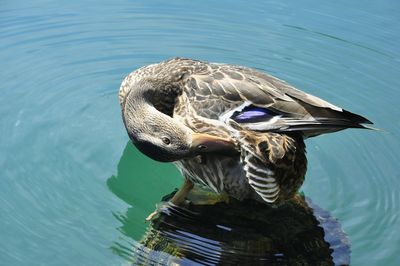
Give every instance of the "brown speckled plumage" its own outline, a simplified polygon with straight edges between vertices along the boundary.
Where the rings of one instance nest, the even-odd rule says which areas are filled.
[[[141,87],[149,101],[150,105],[196,133],[204,133],[226,139],[235,144],[238,153],[230,155],[210,153],[187,158],[179,158],[175,163],[185,177],[193,182],[202,184],[217,192],[225,192],[229,195],[238,199],[251,198],[269,203],[278,204],[294,196],[303,182],[307,166],[305,151],[304,138],[310,137],[347,128],[365,128],[362,124],[371,122],[356,114],[351,113],[314,96],[303,92],[276,78],[249,68],[224,64],[215,64],[183,58],[177,58],[140,68],[126,77],[121,86],[120,93],[120,102],[124,112],[124,106],[127,94],[136,87]],[[273,112],[274,116],[255,121],[235,121],[234,116],[246,108],[252,107]]]

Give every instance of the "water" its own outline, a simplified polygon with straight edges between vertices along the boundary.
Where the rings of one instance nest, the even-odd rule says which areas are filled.
[[[400,6],[398,1],[358,2],[272,1],[200,1],[196,2],[180,1],[105,1],[3,1],[0,5],[0,168],[0,265],[117,265],[128,262],[120,247],[127,247],[127,253],[140,246],[139,242],[151,229],[143,221],[160,199],[180,185],[181,178],[173,166],[154,162],[144,157],[130,146],[120,115],[117,93],[122,78],[137,67],[177,56],[250,66],[270,73],[302,89],[369,118],[385,132],[351,130],[307,140],[309,168],[303,190],[308,197],[339,220],[351,243],[353,265],[399,265],[398,251],[400,242],[399,197],[400,176],[398,169],[400,144],[398,140],[400,125],[398,103],[400,82],[397,75],[400,65]]]

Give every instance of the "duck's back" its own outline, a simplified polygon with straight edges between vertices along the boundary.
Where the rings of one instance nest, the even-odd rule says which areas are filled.
[[[364,124],[372,124],[369,120],[359,115],[347,111],[324,100],[299,90],[279,79],[254,69],[234,65],[209,63],[187,59],[178,58],[166,62],[164,70],[180,77],[179,85],[183,91],[182,97],[186,97],[185,104],[188,102],[197,115],[214,120],[228,120],[235,112],[239,112],[246,108],[262,108],[270,112],[270,117],[266,116],[264,120],[260,119],[237,121],[250,130],[259,131],[288,132],[299,131],[303,136],[308,137],[349,128],[364,128]],[[178,103],[176,112],[180,113],[180,107]],[[274,115],[276,119],[272,121]]]

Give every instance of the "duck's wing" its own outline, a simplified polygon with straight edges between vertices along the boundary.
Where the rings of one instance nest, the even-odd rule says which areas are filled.
[[[211,100],[222,99],[224,103],[236,103],[236,108],[232,108],[221,115],[220,120],[226,120],[233,119],[247,129],[255,131],[265,131],[284,132],[301,131],[305,137],[315,136],[324,133],[332,132],[348,128],[369,128],[362,124],[373,124],[369,120],[359,115],[352,113],[314,96],[299,90],[281,80],[253,69],[223,64],[210,64],[206,71],[202,69],[199,73],[195,71],[188,77],[186,85],[197,98]]]
[[[300,187],[304,180],[307,162],[305,154],[305,146],[303,140],[300,138],[296,140],[285,134],[272,133],[266,134],[262,133],[248,132],[242,130],[240,133],[241,160],[249,184],[260,197],[265,201],[269,203],[273,203],[282,202],[293,197]]]

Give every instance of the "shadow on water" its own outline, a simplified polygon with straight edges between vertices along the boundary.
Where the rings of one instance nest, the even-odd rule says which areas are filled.
[[[189,203],[182,208],[166,204],[160,209],[162,213],[149,223],[144,223],[144,219],[155,202],[158,202],[161,195],[152,194],[152,186],[157,186],[156,180],[149,180],[143,183],[132,175],[132,171],[126,171],[134,164],[138,166],[134,170],[141,170],[144,165],[137,161],[137,155],[132,146],[128,143],[120,161],[117,175],[109,178],[107,183],[111,191],[120,198],[131,205],[125,214],[114,214],[122,224],[120,228],[121,238],[114,242],[111,248],[115,253],[125,258],[134,265],[168,265],[172,264],[187,265],[197,264],[208,265],[222,264],[281,265],[347,265],[350,261],[350,245],[338,221],[325,211],[303,196],[299,196],[292,201],[279,208],[272,208],[252,201],[240,202],[233,200],[228,204],[222,202],[212,205],[197,205]],[[203,200],[205,195],[212,197],[211,193],[197,186],[189,196],[190,202],[198,202]],[[163,197],[162,201],[168,200],[175,191]],[[147,196],[141,198],[141,193]]]

